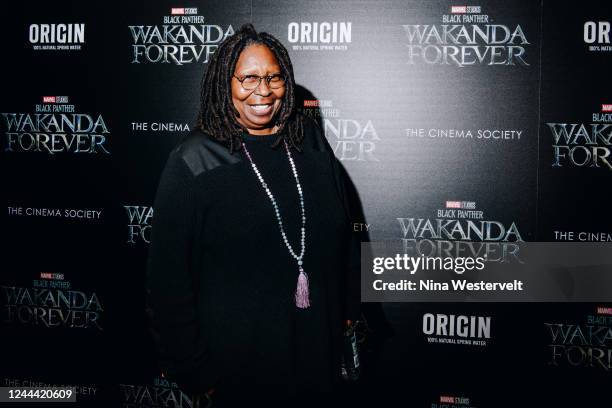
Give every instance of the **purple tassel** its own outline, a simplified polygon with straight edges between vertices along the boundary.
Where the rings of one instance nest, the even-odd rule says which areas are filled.
[[[298,278],[297,288],[295,294],[295,300],[297,308],[307,308],[310,306],[309,297],[309,293],[308,280],[307,276],[300,266],[300,272]]]

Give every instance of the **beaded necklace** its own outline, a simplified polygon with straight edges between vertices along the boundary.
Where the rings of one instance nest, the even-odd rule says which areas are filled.
[[[251,164],[251,166],[270,200],[274,209],[281,234],[284,242],[290,254],[297,262],[299,272],[296,291],[294,297],[297,308],[306,308],[310,307],[308,278],[302,266],[305,252],[305,226],[306,222],[305,209],[302,190],[299,180],[295,164],[292,157],[288,146],[285,140],[283,141],[289,160],[296,182],[297,189],[299,196],[302,219],[301,234],[301,250],[299,256],[295,253],[287,238],[279,208],[274,196],[265,182],[259,170],[253,160],[244,142],[242,144],[245,153]]]

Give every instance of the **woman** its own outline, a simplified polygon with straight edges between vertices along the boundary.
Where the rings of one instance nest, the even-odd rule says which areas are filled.
[[[296,112],[293,68],[285,47],[271,35],[257,32],[249,23],[219,46],[203,79],[198,130],[182,141],[170,154],[157,191],[148,266],[147,295],[149,313],[163,372],[186,393],[213,396],[216,405],[261,401],[267,404],[296,397],[325,398],[339,386],[343,328],[346,322],[359,318],[359,242],[350,232],[351,218],[344,177],[330,147],[316,125]]]

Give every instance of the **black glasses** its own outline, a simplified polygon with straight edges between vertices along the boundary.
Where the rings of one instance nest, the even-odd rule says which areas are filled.
[[[245,90],[254,90],[261,84],[261,80],[265,79],[267,84],[269,88],[274,89],[282,88],[285,84],[285,79],[283,75],[279,73],[261,77],[256,75],[247,75],[242,78],[235,75],[234,76],[241,84]]]

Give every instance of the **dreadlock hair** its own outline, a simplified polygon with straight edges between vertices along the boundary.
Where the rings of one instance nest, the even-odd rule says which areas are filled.
[[[285,93],[280,110],[273,119],[278,127],[277,134],[279,135],[271,147],[276,147],[285,139],[289,145],[300,151],[299,145],[303,138],[303,117],[295,111],[295,85],[293,69],[287,50],[280,41],[270,34],[263,32],[258,33],[251,23],[244,25],[233,35],[222,42],[211,58],[201,84],[200,110],[197,120],[197,127],[209,134],[215,139],[229,147],[230,153],[241,148],[241,134],[248,130],[236,120],[239,114],[233,104],[231,92],[231,82],[238,58],[244,49],[253,44],[261,44],[267,46],[275,56],[285,77]]]

